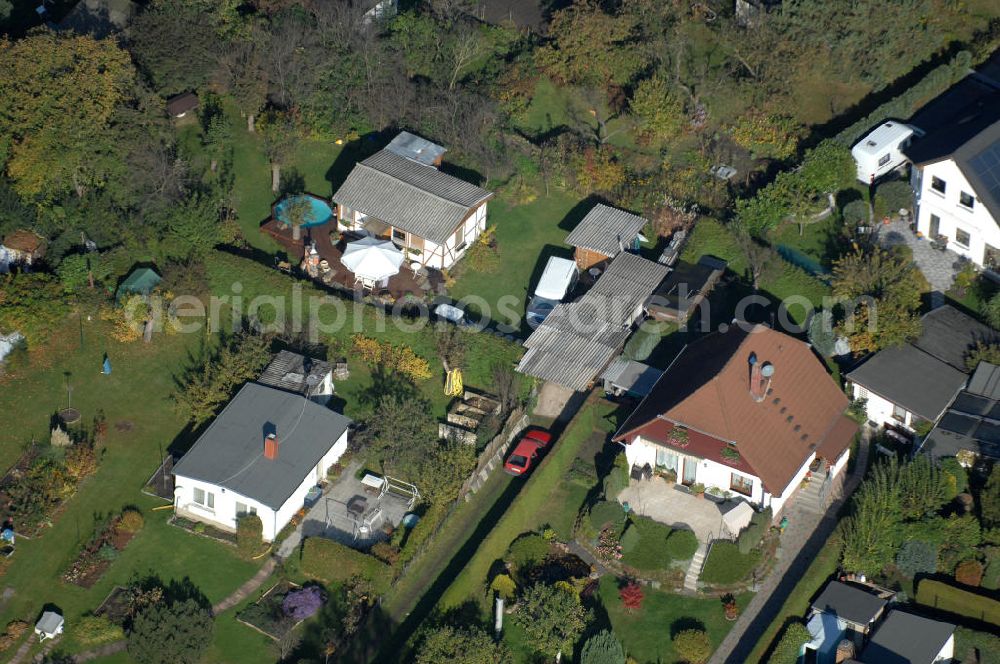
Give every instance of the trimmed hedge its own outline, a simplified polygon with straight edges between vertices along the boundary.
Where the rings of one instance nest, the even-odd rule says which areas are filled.
[[[917,589],[916,602],[923,605],[945,612],[969,618],[1000,627],[1000,601],[958,588],[937,580],[925,579],[920,582]]]
[[[382,593],[386,592],[392,576],[390,568],[378,559],[329,539],[318,537],[308,537],[303,544],[301,559],[301,570],[306,575],[327,583],[346,581],[354,577],[361,577],[369,581],[377,592]]]
[[[672,560],[686,560],[692,558],[698,547],[698,543],[697,536],[691,531],[678,529],[673,531],[667,539],[666,549],[668,554]]]
[[[620,533],[625,523],[626,516],[623,506],[616,501],[600,501],[592,506],[589,513],[590,520],[592,525],[596,531],[600,531],[606,526],[612,527],[616,533]]]

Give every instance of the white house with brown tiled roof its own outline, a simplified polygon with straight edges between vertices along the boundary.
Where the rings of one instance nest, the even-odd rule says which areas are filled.
[[[700,485],[742,495],[761,508],[771,507],[776,516],[810,472],[810,466],[819,459],[813,481],[834,480],[844,469],[858,425],[845,415],[848,400],[806,343],[761,325],[735,323],[725,332],[713,333],[690,344],[661,377],[654,388],[613,437],[624,446],[629,465],[674,470],[679,484]]]

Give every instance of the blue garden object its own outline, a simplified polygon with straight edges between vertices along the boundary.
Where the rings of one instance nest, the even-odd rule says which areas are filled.
[[[107,375],[111,374],[112,370],[112,366],[109,357],[105,356],[103,361],[102,370],[102,374]]]

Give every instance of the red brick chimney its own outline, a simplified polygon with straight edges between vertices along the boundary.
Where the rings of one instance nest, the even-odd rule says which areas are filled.
[[[279,453],[279,442],[275,433],[268,433],[264,441],[264,458],[271,460],[277,460]]]

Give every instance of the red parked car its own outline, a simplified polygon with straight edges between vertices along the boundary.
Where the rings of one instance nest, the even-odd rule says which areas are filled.
[[[505,472],[517,476],[525,475],[536,462],[542,453],[550,444],[552,437],[549,432],[539,429],[530,429],[518,443],[509,456],[504,466]]]

